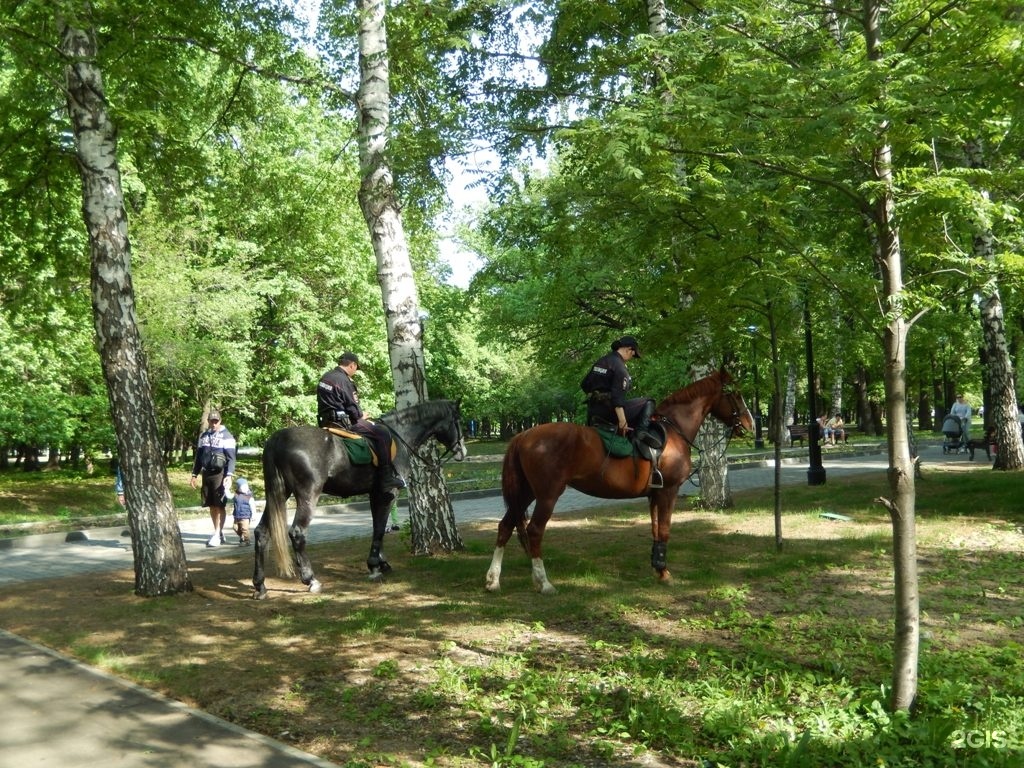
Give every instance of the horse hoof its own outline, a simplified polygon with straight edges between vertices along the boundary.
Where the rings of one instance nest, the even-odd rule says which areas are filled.
[[[540,594],[545,595],[552,595],[557,593],[557,589],[550,583],[546,583],[537,587]]]
[[[500,582],[488,580],[485,584],[486,591],[494,593],[495,592],[500,592]]]
[[[658,572],[658,582],[662,584],[668,584],[672,582],[672,577],[668,569],[663,570]]]
[[[250,599],[257,600],[265,600],[268,598],[268,594],[265,588],[260,589],[254,589]]]
[[[319,594],[322,589],[322,584],[318,580],[314,579],[310,582],[308,588],[308,592],[315,594]]]
[[[379,582],[383,581],[384,577],[384,572],[379,569],[375,569],[370,572],[368,577],[371,582]]]

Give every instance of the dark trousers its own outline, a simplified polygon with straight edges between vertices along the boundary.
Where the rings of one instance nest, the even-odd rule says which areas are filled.
[[[608,425],[615,429],[618,424],[618,418],[614,407],[609,399],[591,397],[588,401],[587,420],[588,425],[595,426]],[[636,398],[625,401],[623,408],[627,423],[631,427],[636,429],[644,425],[639,423],[643,418],[647,404],[653,402],[648,398]]]
[[[378,458],[378,466],[383,469],[391,464],[391,433],[386,427],[361,419],[350,427],[351,431],[358,433],[369,441]]]

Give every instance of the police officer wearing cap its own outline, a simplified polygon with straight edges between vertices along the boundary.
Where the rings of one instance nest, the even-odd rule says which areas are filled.
[[[378,459],[378,477],[383,491],[405,488],[406,484],[391,461],[391,433],[387,428],[366,419],[359,403],[358,390],[352,378],[359,367],[358,356],[351,352],[344,352],[339,359],[337,367],[325,373],[317,385],[318,424],[322,427],[340,427],[362,435],[371,443]]]
[[[588,411],[588,424],[592,426],[602,424],[616,428],[619,433],[624,435],[650,417],[653,410],[653,401],[646,398],[626,399],[626,393],[631,389],[632,380],[626,365],[629,360],[640,357],[637,340],[631,336],[623,336],[611,344],[611,351],[596,362],[581,383],[581,387],[587,395]]]
[[[655,407],[654,400],[647,398],[626,399],[626,393],[632,388],[632,380],[625,362],[640,356],[636,338],[626,335],[612,343],[610,352],[595,362],[581,383],[581,387],[587,395],[587,423],[591,426],[603,426],[615,428],[617,432],[647,446],[646,456],[652,461],[651,488],[661,488],[663,483],[658,464],[659,451],[664,445],[663,435],[659,436],[651,432],[651,420]]]

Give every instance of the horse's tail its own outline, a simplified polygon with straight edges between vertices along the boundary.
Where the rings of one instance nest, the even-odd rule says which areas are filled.
[[[526,527],[526,509],[532,500],[529,496],[533,494],[521,464],[518,435],[510,441],[504,457],[502,471],[502,493],[506,508],[505,522],[515,526],[519,542],[525,551],[529,551]]]
[[[265,450],[264,459],[265,508],[264,517],[268,522],[272,552],[279,575],[285,578],[293,578],[295,574],[287,532],[286,519],[286,507],[287,497],[284,478],[273,460],[268,460],[270,452]]]

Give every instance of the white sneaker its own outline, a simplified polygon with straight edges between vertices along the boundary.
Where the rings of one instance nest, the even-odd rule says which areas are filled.
[[[220,533],[216,533],[209,539],[206,545],[208,547],[219,547],[221,544],[222,537]]]

